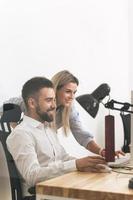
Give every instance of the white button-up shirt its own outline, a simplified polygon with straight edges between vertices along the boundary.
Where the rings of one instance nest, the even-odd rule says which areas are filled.
[[[75,159],[67,154],[64,149],[60,144],[57,137],[56,133],[51,129],[43,124],[25,115],[23,120],[12,132],[7,139],[7,145],[9,150],[12,155],[18,169],[23,179],[24,191],[24,196],[28,194],[27,191],[28,188],[35,185],[38,182],[46,180],[63,174],[72,171],[76,170],[76,166]]]
[[[79,113],[75,107],[75,102],[73,102],[69,118],[69,122],[71,131],[74,137],[77,141],[78,143],[86,148],[89,142],[93,140],[94,138],[92,134],[84,127],[81,119]],[[22,97],[13,97],[15,98],[10,98],[10,99],[4,102],[5,103],[13,103],[19,105],[22,111],[25,112],[26,110],[26,108],[23,101]],[[56,124],[57,128],[60,128],[62,125],[62,118],[61,120],[62,112],[62,108],[60,109],[58,109],[56,113]],[[0,109],[0,114],[2,114],[3,110],[3,106],[1,106]]]

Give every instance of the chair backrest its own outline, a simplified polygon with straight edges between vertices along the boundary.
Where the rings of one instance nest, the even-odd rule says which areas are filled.
[[[130,145],[129,147],[131,140],[131,114],[128,114],[120,113],[120,115],[122,119],[123,124],[124,136],[124,145],[123,143],[122,151],[126,153],[130,152]]]
[[[10,122],[17,122],[20,120],[21,116],[21,110],[19,106],[17,105],[12,104],[12,105],[7,104],[7,106],[5,103],[3,111],[4,109],[4,111],[2,116],[0,120],[0,126],[1,124],[0,133],[0,140],[2,144],[5,153],[8,169],[10,178],[11,192],[12,196],[12,200],[22,200],[22,196],[21,181],[19,174],[19,173],[16,167],[13,159],[7,148],[6,141],[7,138],[11,131]],[[7,108],[8,106],[9,110]]]

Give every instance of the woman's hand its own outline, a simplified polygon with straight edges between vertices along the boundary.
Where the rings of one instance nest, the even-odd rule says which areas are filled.
[[[115,151],[115,155],[118,159],[120,156],[121,155],[125,156],[125,154],[123,151],[119,150],[116,150],[118,151]],[[99,156],[100,155],[103,157],[105,157],[105,149],[101,149],[99,152]]]

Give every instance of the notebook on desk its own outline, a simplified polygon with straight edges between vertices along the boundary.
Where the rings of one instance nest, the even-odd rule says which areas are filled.
[[[108,162],[108,166],[113,168],[126,167],[126,166],[130,167],[130,154],[128,153],[124,156],[119,157],[121,158],[117,158],[116,157],[115,162]],[[132,166],[133,168],[133,165]]]

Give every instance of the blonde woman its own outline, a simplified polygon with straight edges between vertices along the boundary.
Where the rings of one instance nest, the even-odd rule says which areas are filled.
[[[88,131],[84,129],[81,123],[80,118],[78,111],[76,111],[73,100],[75,99],[75,94],[77,90],[78,84],[79,86],[79,82],[78,80],[73,74],[66,70],[63,70],[54,75],[51,80],[52,80],[54,86],[56,97],[56,102],[57,106],[56,113],[56,127],[59,128],[62,126],[66,135],[68,134],[69,130],[71,130],[72,134],[79,144],[83,146],[92,152],[97,154],[102,153],[100,148],[99,145],[97,145],[93,139],[93,135]]]
[[[96,154],[98,154],[104,157],[105,157],[105,149],[101,148],[95,141],[92,134],[87,130],[86,131],[82,125],[80,118],[79,113],[75,108],[74,104],[75,94],[77,90],[79,83],[78,79],[73,74],[66,70],[63,70],[54,75],[51,80],[52,80],[54,86],[56,97],[56,102],[57,106],[56,113],[56,128],[60,128],[62,125],[64,129],[64,133],[67,135],[70,129],[72,133],[72,134],[79,144],[83,146],[88,150]],[[125,154],[121,151],[116,151],[115,153],[118,158],[120,154],[124,155]]]
[[[104,157],[105,155],[105,149],[102,149],[95,141],[92,134],[87,130],[84,129],[80,120],[79,112],[75,109],[74,103],[73,101],[75,98],[75,93],[76,93],[79,82],[78,80],[73,74],[66,70],[63,70],[54,75],[51,79],[53,83],[56,96],[56,102],[57,106],[56,113],[56,125],[57,129],[63,126],[64,132],[67,135],[70,129],[72,133],[72,134],[79,144],[83,146],[88,150],[96,154],[98,154]],[[12,103],[20,105],[22,111],[25,111],[25,107],[21,97],[19,98],[12,98],[5,102],[3,103]],[[116,156],[120,157],[119,156],[119,154],[125,155],[122,151],[116,151]]]

